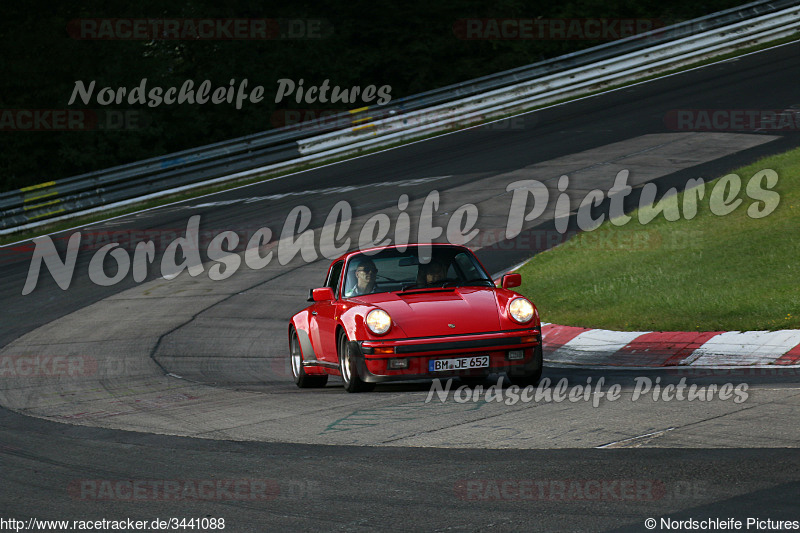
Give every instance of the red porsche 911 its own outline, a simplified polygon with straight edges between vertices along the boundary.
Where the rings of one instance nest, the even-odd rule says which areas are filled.
[[[543,365],[540,321],[537,309],[528,299],[509,289],[521,285],[520,273],[505,274],[499,289],[474,254],[466,247],[443,244],[390,246],[350,252],[332,262],[328,270],[324,286],[311,290],[312,305],[292,316],[288,331],[292,372],[296,383],[300,388],[325,386],[329,375],[340,375],[348,392],[370,391],[377,382],[457,377],[467,380],[483,379],[492,373],[505,372],[514,383],[522,386],[539,382]]]

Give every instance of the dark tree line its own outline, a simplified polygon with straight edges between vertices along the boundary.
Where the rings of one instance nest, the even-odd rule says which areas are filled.
[[[587,40],[463,40],[454,29],[457,20],[481,18],[647,18],[672,23],[734,6],[741,2],[720,0],[663,2],[652,0],[578,0],[560,3],[531,0],[409,2],[355,1],[289,2],[185,0],[177,2],[122,2],[117,0],[89,3],[32,1],[6,5],[0,27],[2,45],[0,91],[2,151],[0,155],[0,190],[8,190],[74,175],[270,129],[284,121],[286,109],[348,109],[362,105],[300,104],[288,99],[275,105],[278,79],[303,80],[306,88],[328,82],[342,88],[390,85],[393,99],[549,58],[603,42]],[[293,38],[257,40],[100,40],[75,38],[75,21],[86,19],[257,19],[322,21],[322,27],[294,25],[294,36],[311,30],[323,38]],[[257,103],[245,101],[239,110],[233,104],[129,105],[99,105],[95,96],[89,106],[79,100],[67,105],[77,80],[96,83],[95,94],[103,87],[133,89],[146,77],[148,87],[179,87],[187,80],[210,80],[214,87],[228,87],[231,79],[265,87],[263,100]],[[20,115],[12,110],[60,110],[89,108],[102,126],[84,131],[46,131],[47,117],[40,124],[42,131],[19,130]]]

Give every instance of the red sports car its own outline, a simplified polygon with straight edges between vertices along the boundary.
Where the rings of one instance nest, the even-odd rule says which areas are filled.
[[[509,289],[521,285],[521,274],[505,274],[498,289],[484,267],[467,247],[442,244],[391,246],[351,252],[333,261],[328,270],[324,287],[312,289],[309,300],[314,303],[292,317],[288,330],[293,377],[300,388],[325,386],[329,375],[341,375],[347,392],[371,390],[377,382],[458,377],[466,380],[486,378],[490,373],[505,372],[515,384],[524,385],[537,383],[542,373],[541,325],[537,309],[528,299]]]

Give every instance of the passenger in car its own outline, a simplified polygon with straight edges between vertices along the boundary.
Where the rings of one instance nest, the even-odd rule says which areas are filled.
[[[421,264],[419,268],[419,273],[417,281],[417,285],[420,287],[428,287],[438,285],[445,281],[448,268],[448,264],[444,261],[440,259],[433,258],[428,264]]]

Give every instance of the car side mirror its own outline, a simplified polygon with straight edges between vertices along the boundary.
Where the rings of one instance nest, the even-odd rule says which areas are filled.
[[[521,274],[517,273],[510,273],[503,276],[501,283],[502,288],[507,289],[521,286]]]
[[[313,301],[318,302],[325,301],[329,301],[334,299],[334,293],[332,288],[328,287],[324,287],[320,288],[312,289],[311,296]]]

